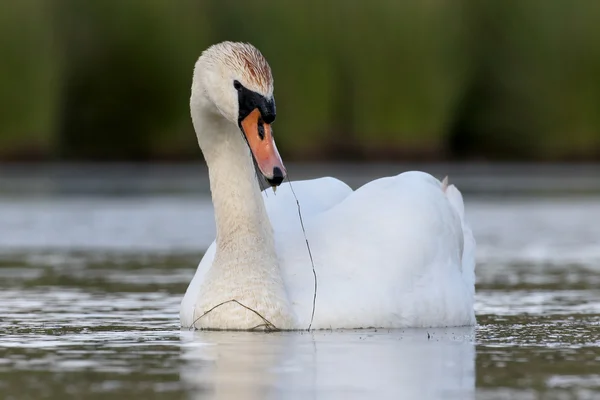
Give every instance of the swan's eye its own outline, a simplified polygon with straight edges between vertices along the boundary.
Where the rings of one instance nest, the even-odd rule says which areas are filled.
[[[238,80],[234,80],[234,84],[233,84],[235,89],[239,91],[240,89],[241,91],[242,86],[240,82]]]

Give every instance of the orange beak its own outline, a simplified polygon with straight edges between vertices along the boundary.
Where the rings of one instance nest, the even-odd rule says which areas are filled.
[[[279,154],[273,138],[271,126],[263,121],[259,109],[254,109],[251,113],[246,116],[241,122],[242,131],[246,138],[252,153],[260,171],[271,186],[279,186],[286,175],[286,170]]]

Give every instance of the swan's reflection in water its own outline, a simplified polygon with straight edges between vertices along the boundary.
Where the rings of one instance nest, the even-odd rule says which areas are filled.
[[[467,399],[475,397],[475,356],[473,328],[448,328],[424,330],[389,330],[325,331],[296,333],[182,332],[183,363],[181,379],[199,399],[350,399],[355,398],[378,399],[396,398],[401,399]]]

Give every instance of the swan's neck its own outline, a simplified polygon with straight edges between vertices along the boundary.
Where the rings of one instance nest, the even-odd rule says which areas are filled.
[[[259,187],[250,151],[239,130],[235,125],[225,121],[213,124],[214,132],[200,132],[199,139],[209,170],[210,185],[215,214],[217,236],[215,257],[202,285],[199,301],[200,309],[205,311],[221,303],[234,299],[257,311],[280,329],[290,329],[293,325],[292,313],[282,278],[274,243],[273,232]],[[228,304],[214,310],[195,326],[228,329],[249,329],[263,322],[254,314],[236,304]]]
[[[228,257],[246,257],[260,253],[262,257],[275,257],[275,252],[272,228],[267,214],[249,149],[237,127],[227,128],[231,131],[221,133],[222,137],[218,141],[214,142],[210,154],[205,154],[209,170],[210,185],[215,214],[217,234],[217,253],[227,253]]]

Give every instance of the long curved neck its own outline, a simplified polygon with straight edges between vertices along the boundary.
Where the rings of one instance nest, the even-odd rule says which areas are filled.
[[[210,185],[215,214],[217,233],[217,252],[226,251],[231,254],[242,253],[246,255],[252,252],[266,252],[275,254],[272,229],[260,190],[250,152],[237,127],[225,126],[231,131],[227,132],[220,132],[221,139],[213,143],[212,150],[206,157],[209,170]]]
[[[280,329],[289,329],[295,326],[293,311],[288,299],[275,248],[273,232],[259,187],[249,148],[236,125],[228,121],[215,111],[204,97],[199,94],[201,87],[193,92],[191,101],[192,117],[199,144],[208,166],[212,199],[214,207],[217,232],[215,257],[199,289],[200,294],[196,308],[206,311],[224,302],[234,299],[259,312]],[[214,310],[203,318],[200,324],[210,327],[241,329],[249,329],[264,322],[245,308],[232,304]]]
[[[237,126],[214,114],[207,113],[196,117],[194,125],[198,133],[199,143],[208,166],[211,192],[215,213],[217,235],[216,242],[217,246],[215,258],[222,261],[214,264],[218,267],[232,263],[237,265],[250,263],[254,260],[262,260],[257,267],[273,269],[272,273],[279,273],[278,268],[272,229],[259,186],[249,148]]]

